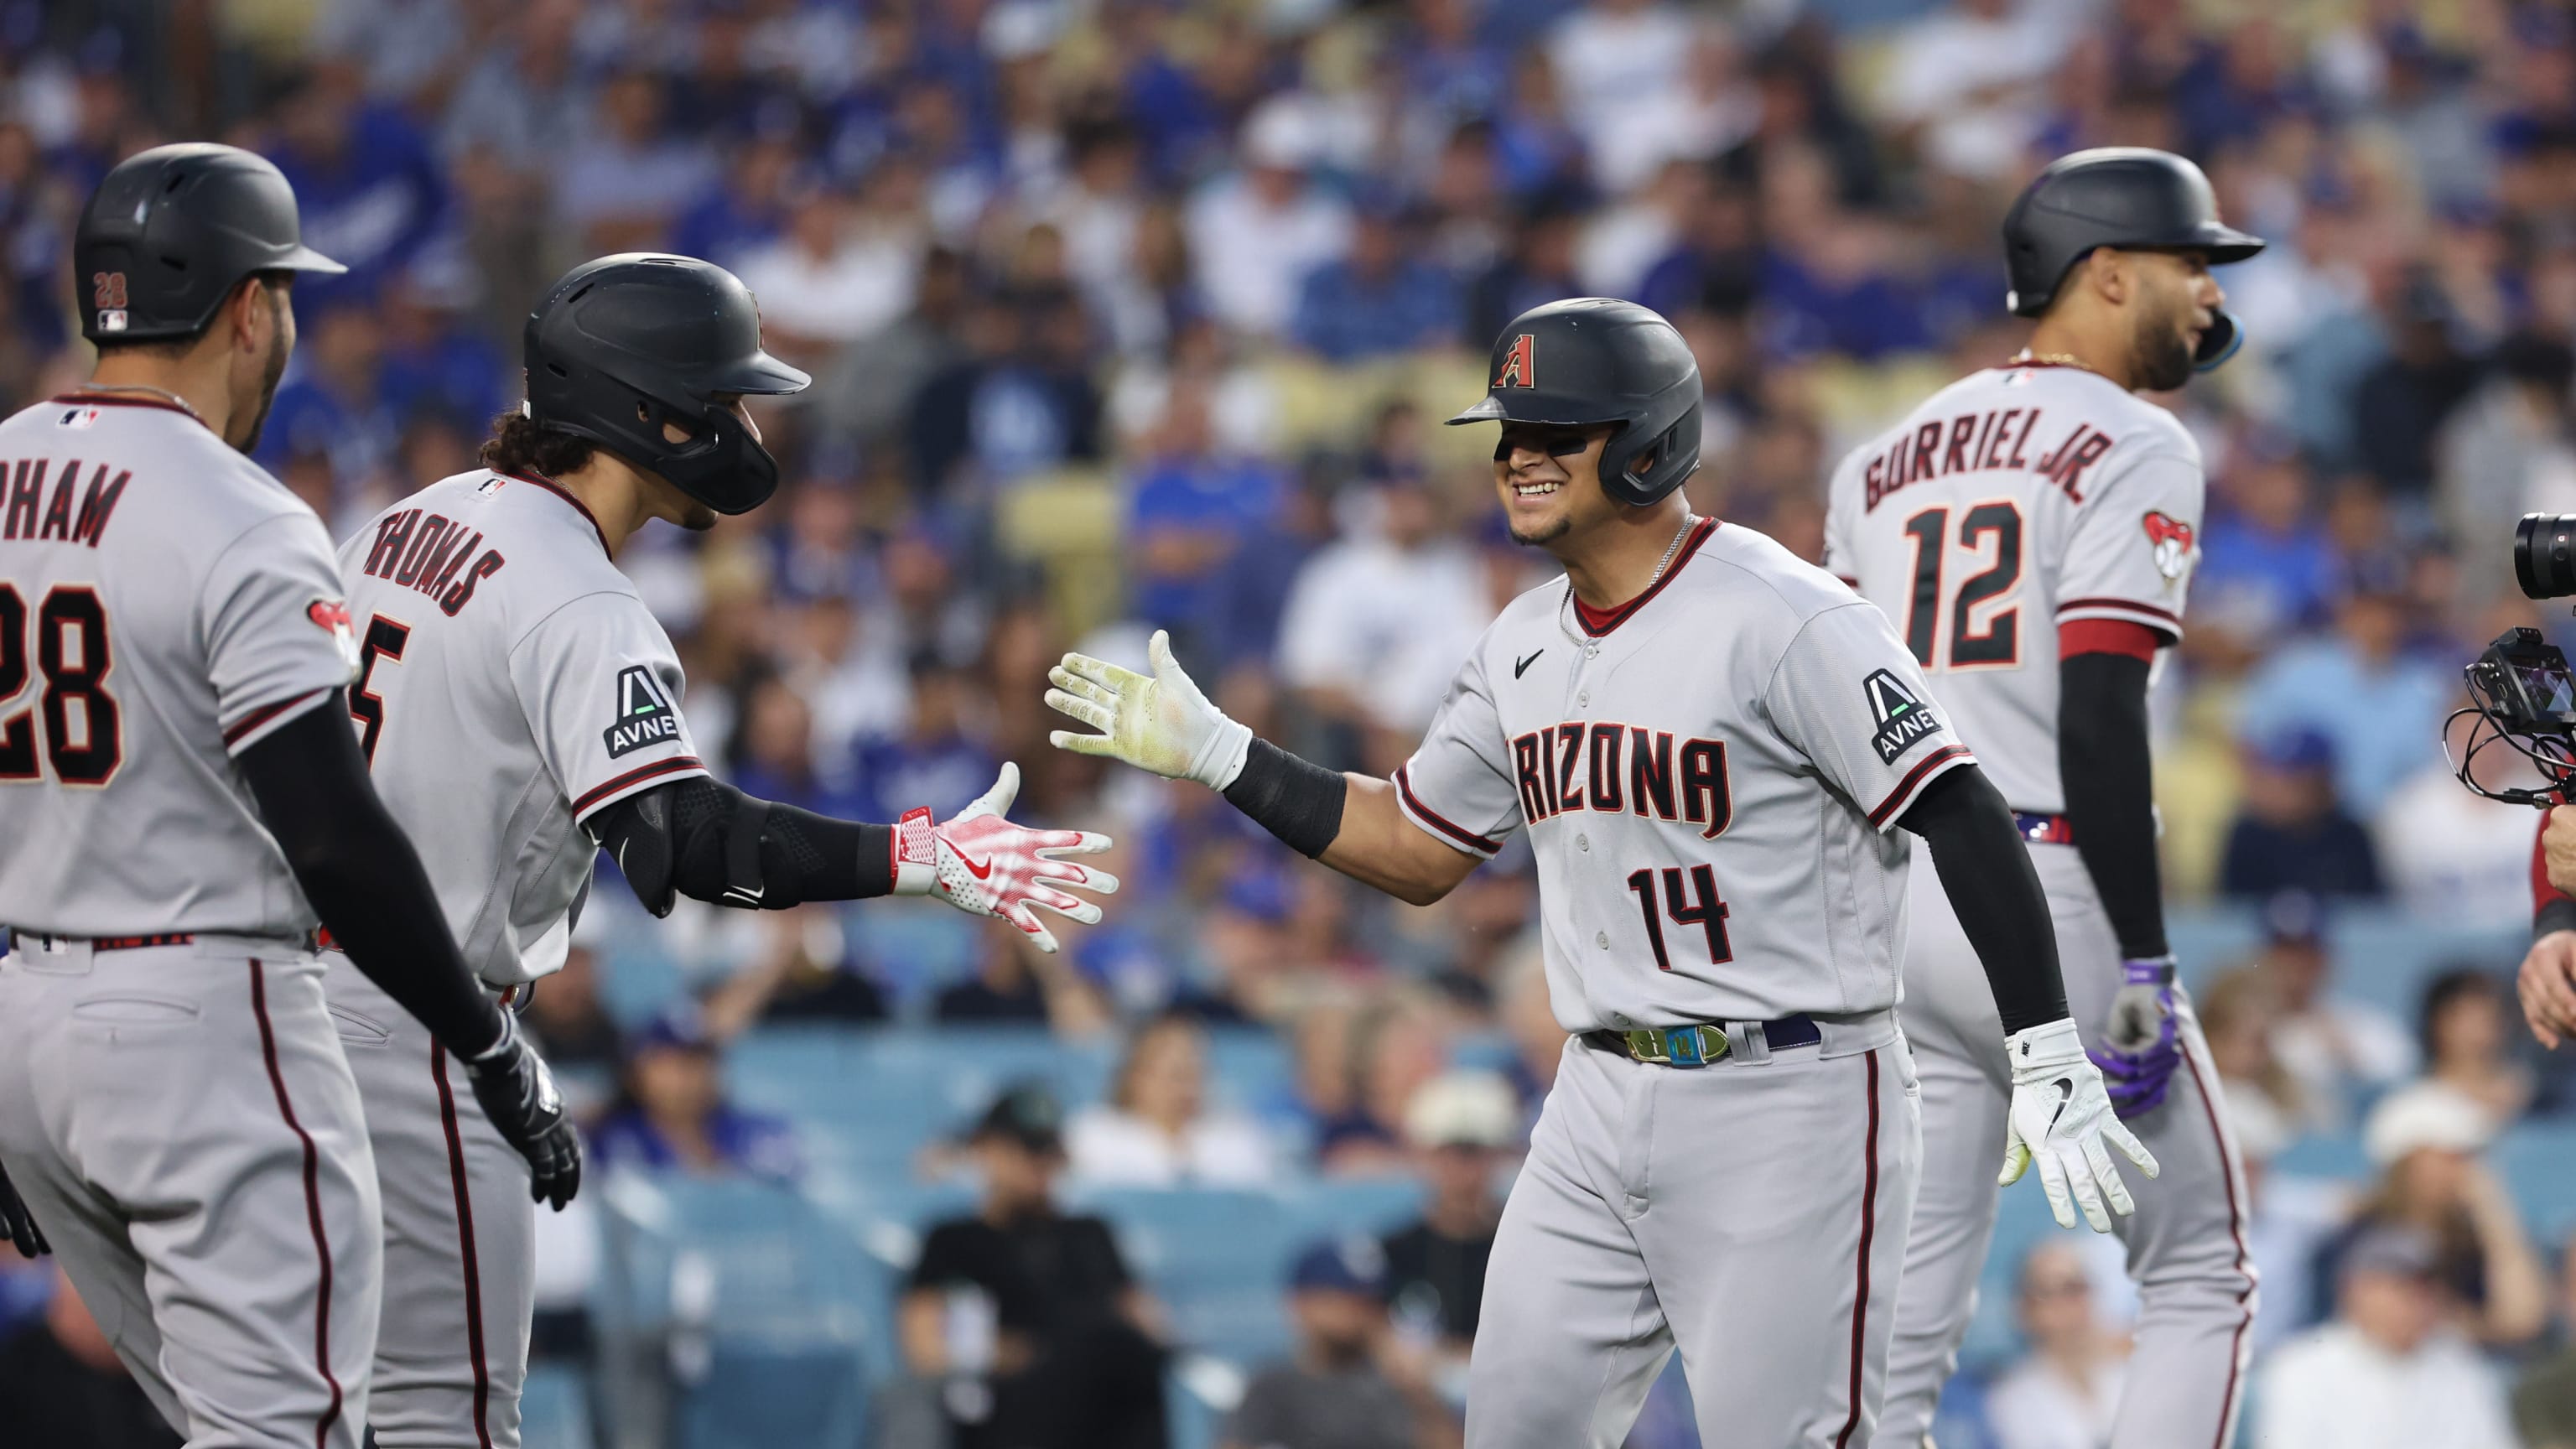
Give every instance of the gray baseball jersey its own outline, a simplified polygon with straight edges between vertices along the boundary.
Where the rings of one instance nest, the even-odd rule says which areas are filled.
[[[596,848],[580,824],[599,809],[656,784],[706,773],[677,709],[684,678],[668,636],[611,558],[596,524],[579,502],[551,482],[478,470],[444,479],[380,513],[348,541],[340,554],[363,662],[350,703],[379,793],[417,845],[468,964],[496,988],[524,983],[561,968],[570,909],[590,879]]]
[[[1921,672],[1881,613],[1762,534],[1708,520],[1697,525],[1656,587],[1607,617],[1580,608],[1561,578],[1516,598],[1475,645],[1422,745],[1394,777],[1402,810],[1419,828],[1468,853],[1490,857],[1513,828],[1526,824],[1538,865],[1545,960],[1556,1018],[1569,1031],[1880,1011],[1895,1004],[1909,841],[1891,828],[1931,779],[1972,759],[1928,699]]]
[[[2197,446],[2172,415],[2084,369],[2028,362],[1975,373],[1944,389],[1840,465],[1829,497],[1828,564],[1899,621],[1943,708],[2018,810],[2051,816],[2064,808],[2057,764],[2058,659],[2092,621],[2125,621],[2178,640],[2201,517],[2203,482]],[[1876,1449],[1920,1449],[1972,1315],[1998,1205],[1993,1164],[2002,1150],[2011,1082],[1994,1044],[2003,1029],[1975,954],[1936,881],[1913,880],[1904,1025],[1921,1069],[1924,1166],[1900,1287]],[[2122,1396],[2108,1442],[2120,1449],[2230,1442],[2238,1410],[2256,1289],[2245,1238],[2243,1178],[2201,1029],[2178,987],[2175,1030],[2182,1062],[2163,1106],[2127,1121],[2163,1167],[2156,1181],[2135,1183],[2136,1213],[2114,1219],[2142,1296],[2130,1393]],[[2066,825],[2053,821],[2033,831],[2030,848],[2054,921],[2071,1009],[2088,1032],[2105,1020],[2120,982],[2120,948]]]
[[[356,659],[326,530],[308,507],[180,406],[152,393],[73,391],[0,421],[0,922],[24,931],[83,937],[212,932],[288,940],[317,923],[229,759],[350,680]]]
[[[0,962],[0,1157],[103,1331],[159,1411],[192,1442],[359,1448],[376,1333],[381,1245],[376,1179],[354,1083],[324,1005],[321,966],[302,941],[316,921],[230,760],[349,681],[355,658],[325,529],[306,506],[165,394],[91,389],[69,393],[0,421],[0,921],[21,932]]]
[[[1826,565],[1896,620],[1912,658],[1931,676],[1949,722],[1983,754],[1985,769],[2015,809],[2049,815],[2064,809],[2056,755],[2059,630],[2087,620],[2128,621],[2178,641],[2202,514],[2204,483],[2198,445],[2174,416],[2085,368],[2028,361],[1974,373],[1935,394],[1896,425],[1848,455],[1832,478],[1828,504]]]

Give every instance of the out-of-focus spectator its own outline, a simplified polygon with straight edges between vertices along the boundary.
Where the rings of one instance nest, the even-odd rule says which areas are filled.
[[[738,272],[745,285],[766,301],[763,338],[788,357],[821,361],[832,348],[852,343],[894,323],[912,305],[919,261],[918,239],[891,219],[864,216],[852,195],[833,185],[810,184],[788,204],[785,226],[776,239],[743,254]]]
[[[1225,562],[1259,534],[1279,509],[1286,480],[1265,460],[1220,453],[1211,426],[1207,388],[1198,378],[1175,379],[1161,424],[1151,441],[1152,457],[1134,480],[1129,517],[1131,612],[1138,620],[1170,629],[1185,660],[1200,633],[1191,623],[1207,617],[1219,601],[1219,579]]]
[[[359,506],[358,489],[370,482],[385,493],[379,504],[400,495],[385,476],[396,461],[402,419],[384,392],[382,368],[385,332],[373,309],[353,300],[311,321],[309,339],[299,351],[293,377],[279,387],[255,455],[271,468],[282,468],[291,458],[327,457],[333,482],[333,509],[322,510],[327,521],[340,509]],[[435,479],[404,480],[413,488]]]
[[[856,769],[861,786],[857,818],[894,821],[907,809],[926,806],[943,820],[989,788],[998,765],[991,752],[969,734],[967,715],[972,699],[969,677],[927,650],[911,659],[908,670],[908,711],[900,732],[859,745]]]
[[[1575,274],[1574,254],[1578,230],[1578,214],[1569,196],[1553,195],[1535,199],[1522,214],[1507,251],[1470,284],[1464,344],[1483,350],[1509,321],[1526,311],[1555,300],[1581,295],[1584,289]]]
[[[2279,996],[2270,1034],[2271,1050],[2298,1084],[2298,1097],[2310,1126],[2335,1131],[2348,1122],[2357,1093],[2402,1082],[2412,1075],[2418,1061],[2413,1037],[2392,1014],[2347,992],[2335,979],[2333,944],[2327,935],[2323,903],[2304,892],[2287,892],[2266,902],[2263,909],[2266,941],[2258,966]]]
[[[1219,1436],[1226,1449],[1439,1449],[1459,1442],[1459,1430],[1422,1377],[1419,1362],[1399,1352],[1389,1327],[1385,1258],[1374,1240],[1355,1238],[1316,1244],[1300,1254],[1289,1276],[1289,1308],[1298,1335],[1295,1357],[1259,1369]]]
[[[57,1267],[52,1273],[51,1295],[41,1316],[0,1340],[0,1422],[8,1425],[6,1442],[14,1449],[171,1449],[182,1442],[128,1373],[117,1352],[68,1279]]]
[[[1399,1329],[1438,1344],[1446,1360],[1462,1365],[1476,1330],[1486,1276],[1502,1208],[1496,1175],[1511,1153],[1525,1144],[1517,1099],[1507,1081],[1489,1072],[1452,1071],[1423,1086],[1409,1105],[1404,1127],[1428,1193],[1421,1217],[1383,1239],[1391,1300]]]
[[[1098,992],[1058,956],[1037,951],[1017,929],[997,920],[979,926],[973,975],[938,992],[933,1009],[934,1020],[955,1024],[1022,1024],[1050,1028],[1065,1038],[1095,1035],[1111,1021],[1108,1008]]]
[[[2376,897],[2384,890],[2370,832],[2343,810],[2336,797],[2333,744],[2325,735],[2311,728],[2294,727],[2254,743],[2245,750],[2244,790],[2240,811],[2229,830],[2220,875],[2221,889],[2232,896],[2262,899],[2290,889],[2322,896]]]
[[[2439,519],[2457,545],[2479,552],[2502,547],[2519,515],[2530,510],[2565,511],[2576,506],[2576,358],[2567,339],[2524,332],[2508,338],[2493,353],[2494,374],[2445,424],[2438,452]],[[2472,610],[2510,592],[2505,569],[2462,569],[2458,604]]]
[[[2335,551],[2313,506],[2307,467],[2290,438],[2258,430],[2237,439],[2213,483],[2211,512],[2202,542],[2202,559],[2192,577],[2191,626],[2194,633],[2216,627],[2258,654],[2290,632],[2307,627],[2324,616],[2337,576]]]
[[[2268,1449],[2515,1449],[2502,1379],[2455,1330],[2447,1328],[2434,1245],[2419,1229],[2387,1226],[2364,1234],[2344,1258],[2335,1320],[2278,1348],[2265,1365],[2256,1384],[2254,1441]]]
[[[2544,1327],[2548,1308],[2546,1275],[2505,1187],[2480,1156],[2496,1129],[2484,1106],[2445,1084],[2426,1080],[2391,1093],[2374,1107],[2363,1131],[2364,1146],[2382,1174],[2344,1239],[2326,1249],[2327,1264],[2341,1262],[2356,1239],[2374,1228],[2404,1227],[2425,1235],[2448,1315],[2473,1339],[2498,1348],[2525,1344]]]
[[[568,1066],[612,1072],[624,1056],[619,1029],[599,999],[598,953],[601,942],[595,914],[571,934],[562,968],[530,989],[521,1019],[533,1034],[545,1059],[560,1075]],[[593,889],[626,889],[615,880],[601,880]]]
[[[1423,1005],[1399,993],[1386,993],[1353,1032],[1351,1067],[1355,1089],[1345,1109],[1320,1121],[1316,1144],[1319,1161],[1328,1172],[1353,1175],[1399,1171],[1407,1165],[1401,1131],[1412,1096],[1445,1068],[1445,1048],[1433,1016]]]
[[[1192,1018],[1170,1014],[1137,1029],[1113,1078],[1106,1103],[1075,1114],[1066,1135],[1071,1169],[1078,1181],[1112,1186],[1258,1186],[1275,1176],[1275,1158],[1266,1136],[1251,1119],[1208,1102],[1208,1035]]]
[[[2411,627],[2408,570],[2404,559],[2385,553],[2353,561],[2346,573],[2332,635],[2286,645],[2248,678],[2240,711],[2240,738],[2261,741],[2300,727],[2316,731],[2332,742],[2338,791],[2355,817],[2371,820],[2389,795],[2425,758],[2457,691],[2456,676],[2442,665],[2405,651]]]
[[[2297,1135],[2304,1111],[2300,1084],[2274,1053],[2271,1033],[2283,999],[2275,976],[2259,967],[2239,967],[2219,974],[2197,993],[2195,1003],[2230,1117],[2239,1134],[2283,1146]]]
[[[592,113],[583,126],[581,142],[572,154],[554,162],[553,208],[558,219],[576,229],[590,252],[648,249],[680,213],[705,190],[719,169],[701,137],[679,135],[671,123],[667,80],[653,71],[628,69],[609,76],[596,90]]]
[[[2524,914],[2530,906],[2528,867],[2531,810],[2483,797],[2463,788],[2449,759],[2437,754],[2392,793],[2373,832],[2390,892],[2403,906],[2430,919],[2502,921]],[[2482,748],[2467,760],[2470,778],[2486,788],[2534,787],[2544,783],[2526,760],[2506,748]],[[2465,752],[2475,720],[2465,719],[2446,724],[2446,738],[2454,755]]]
[[[309,322],[346,297],[366,298],[424,253],[448,220],[449,191],[443,171],[424,134],[403,111],[371,100],[355,67],[329,62],[306,74],[276,110],[275,135],[265,150],[295,188],[303,242],[350,268],[345,276],[305,275],[295,286],[299,319]]]
[[[925,381],[912,403],[906,431],[920,481],[929,488],[954,492],[987,484],[1005,484],[1026,474],[1100,456],[1102,399],[1091,375],[1091,328],[1073,291],[1058,279],[972,299],[961,334],[964,349]]]
[[[445,114],[441,142],[451,153],[481,150],[516,172],[537,174],[563,161],[581,144],[587,123],[584,89],[572,80],[576,58],[571,41],[584,9],[581,0],[540,0],[517,10],[461,75]],[[444,11],[448,7],[370,0],[366,8],[415,13]]]
[[[2560,1345],[2554,1352],[2526,1368],[2513,1390],[2511,1415],[2523,1449],[2576,1449],[2576,1330],[2576,1286],[2576,1238],[2561,1249],[2558,1313],[2561,1331]]]
[[[2018,1276],[2015,1311],[2029,1354],[2005,1372],[1988,1392],[1987,1415],[1998,1449],[2102,1449],[2108,1442],[2127,1371],[2125,1342],[2100,1319],[2083,1254],[2067,1239],[2043,1240],[2024,1257]]]
[[[790,1021],[860,1023],[884,1022],[891,1013],[885,990],[862,969],[840,915],[830,906],[810,903],[787,910],[758,913],[758,953],[708,998],[703,1009],[711,1036],[727,1040],[757,1023]]]
[[[2533,1082],[2530,1070],[2508,1057],[2510,1000],[2502,978],[2474,966],[2455,966],[2436,975],[2424,988],[2419,1019],[2425,1081],[2444,1086],[2481,1105],[2498,1129],[2510,1124],[2532,1100]]]
[[[1401,200],[1380,193],[1367,198],[1358,209],[1347,256],[1327,262],[1302,277],[1290,329],[1297,343],[1333,363],[1351,363],[1448,343],[1457,334],[1462,316],[1457,284],[1447,271],[1407,245],[1411,228]]]
[[[1197,268],[1197,286],[1213,315],[1229,326],[1264,337],[1283,334],[1295,309],[1299,279],[1342,254],[1350,244],[1352,221],[1347,206],[1315,183],[1310,170],[1321,160],[1326,142],[1319,119],[1293,96],[1268,100],[1244,122],[1241,135],[1241,169],[1210,182],[1190,201],[1187,217],[1188,247]]]
[[[1327,720],[1359,729],[1390,732],[1395,764],[1412,749],[1489,618],[1482,561],[1470,547],[1442,530],[1441,500],[1428,479],[1407,471],[1382,480],[1365,494],[1375,524],[1318,550],[1297,579],[1281,621],[1278,658],[1279,673],[1308,709]]]
[[[1926,158],[1947,172],[2004,180],[2021,161],[2042,120],[2046,79],[2065,53],[2070,39],[2063,12],[2050,5],[2009,0],[1959,0],[1907,25],[1896,39],[1881,103],[1888,115],[1917,136]]]
[[[1686,79],[1694,39],[1692,21],[1682,9],[1652,0],[1604,0],[1572,9],[1547,38],[1546,53],[1574,124],[1596,155],[1604,149],[1614,112],[1681,87]]]
[[[980,1120],[969,1140],[983,1185],[976,1211],[931,1227],[897,1309],[904,1364],[934,1386],[958,1449],[1086,1449],[1090,1446],[1155,1449],[1164,1443],[1161,1348],[1154,1338],[1155,1310],[1121,1255],[1108,1224],[1096,1217],[1064,1213],[1056,1199],[1056,1181],[1064,1166],[1062,1107],[1043,1085],[1024,1083],[1006,1089]]]
[[[742,691],[740,710],[727,751],[730,781],[755,798],[789,803],[840,819],[892,819],[888,816],[868,816],[854,798],[832,786],[815,761],[813,710],[782,676],[764,671],[748,682]]]
[[[590,1157],[600,1171],[637,1170],[711,1176],[737,1175],[792,1182],[802,1173],[802,1159],[791,1128],[781,1120],[737,1107],[725,1098],[721,1083],[720,1044],[710,1033],[700,1011],[692,1004],[669,1008],[634,1037],[623,1065],[618,1098],[589,1137]]]
[[[2432,277],[2420,273],[2406,277],[2394,288],[2386,310],[2390,353],[2360,379],[2351,400],[2358,457],[2365,469],[2394,494],[2421,502],[2433,484],[2434,443],[2441,426],[2480,381],[2481,363],[2465,351],[2463,322]]]

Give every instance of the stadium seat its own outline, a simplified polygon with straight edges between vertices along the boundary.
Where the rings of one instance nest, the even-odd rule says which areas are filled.
[[[2491,1163],[2527,1217],[2527,1228],[2544,1253],[2559,1248],[2576,1228],[2576,1123],[2558,1120],[2526,1120],[2508,1129],[2491,1147]]]
[[[1380,1236],[1405,1225],[1420,1214],[1424,1193],[1421,1182],[1409,1176],[1306,1180],[1283,1189],[1278,1196],[1292,1236],[1297,1243],[1353,1234]]]
[[[1204,1189],[1149,1190],[1103,1189],[1081,1194],[1073,1206],[1106,1218],[1117,1232],[1132,1269],[1169,1308],[1176,1347],[1198,1350],[1240,1365],[1249,1365],[1285,1351],[1290,1340],[1282,1302],[1286,1269],[1300,1241],[1278,1199],[1267,1193]]]
[[[522,1449],[595,1449],[598,1443],[591,1417],[587,1385],[580,1369],[564,1364],[537,1363],[530,1367],[520,1395]]]
[[[674,1449],[861,1449],[866,1429],[867,1389],[857,1355],[825,1343],[782,1346],[728,1340],[715,1347],[702,1378],[680,1391],[675,1412]]]
[[[2268,1169],[2275,1174],[2339,1181],[2365,1180],[2375,1172],[2357,1132],[2303,1134],[2269,1160]]]

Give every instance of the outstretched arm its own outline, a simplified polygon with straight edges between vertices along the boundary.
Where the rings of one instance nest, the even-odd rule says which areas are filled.
[[[1100,733],[1053,731],[1049,740],[1059,748],[1124,762],[1168,778],[1190,778],[1220,791],[1236,808],[1301,854],[1410,904],[1427,905],[1442,898],[1479,864],[1478,857],[1442,843],[1403,816],[1389,781],[1327,770],[1260,739],[1217,709],[1173,659],[1166,634],[1158,630],[1149,647],[1153,672],[1148,676],[1075,653],[1051,671],[1047,705]]]
[[[858,899],[892,894],[935,896],[971,914],[999,917],[1052,953],[1059,943],[1031,909],[1039,906],[1088,925],[1101,920],[1101,908],[1059,887],[1113,893],[1119,883],[1110,873],[1060,858],[1109,850],[1111,838],[1092,832],[1032,830],[1005,819],[1019,786],[1018,767],[1005,762],[993,788],[950,820],[933,825],[928,809],[914,809],[892,826],[843,821],[754,797],[699,775],[631,795],[597,811],[587,823],[593,837],[618,863],[641,903],[656,916],[668,915],[679,895],[733,907],[783,910],[809,901]]]

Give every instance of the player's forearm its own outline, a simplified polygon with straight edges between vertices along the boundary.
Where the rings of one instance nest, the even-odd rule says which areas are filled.
[[[2061,661],[2059,760],[2066,809],[2076,848],[2101,899],[2124,958],[2145,961],[2169,954],[2162,916],[2147,711],[2149,661],[2124,654],[2080,653]]]
[[[236,759],[264,819],[313,909],[356,967],[428,1028],[436,1040],[460,1057],[478,1057],[503,1035],[499,1009],[464,963],[415,850],[376,797],[350,725],[345,700],[337,693],[242,752]]]
[[[1952,769],[1928,785],[1899,823],[1926,841],[1946,896],[1986,973],[2006,1034],[2064,1019],[2069,1015],[2046,897],[2003,797],[1976,766]]]
[[[1480,862],[1436,841],[1401,815],[1394,786],[1381,778],[1345,775],[1347,791],[1339,833],[1316,859],[1340,873],[1412,905],[1427,906],[1447,896]]]
[[[796,807],[760,800],[703,776],[646,790],[602,809],[587,822],[593,835],[619,865],[641,902],[657,916],[667,914],[678,895],[729,906],[784,909],[807,902],[861,899],[891,894],[894,883],[893,834],[889,826],[831,819]]]

